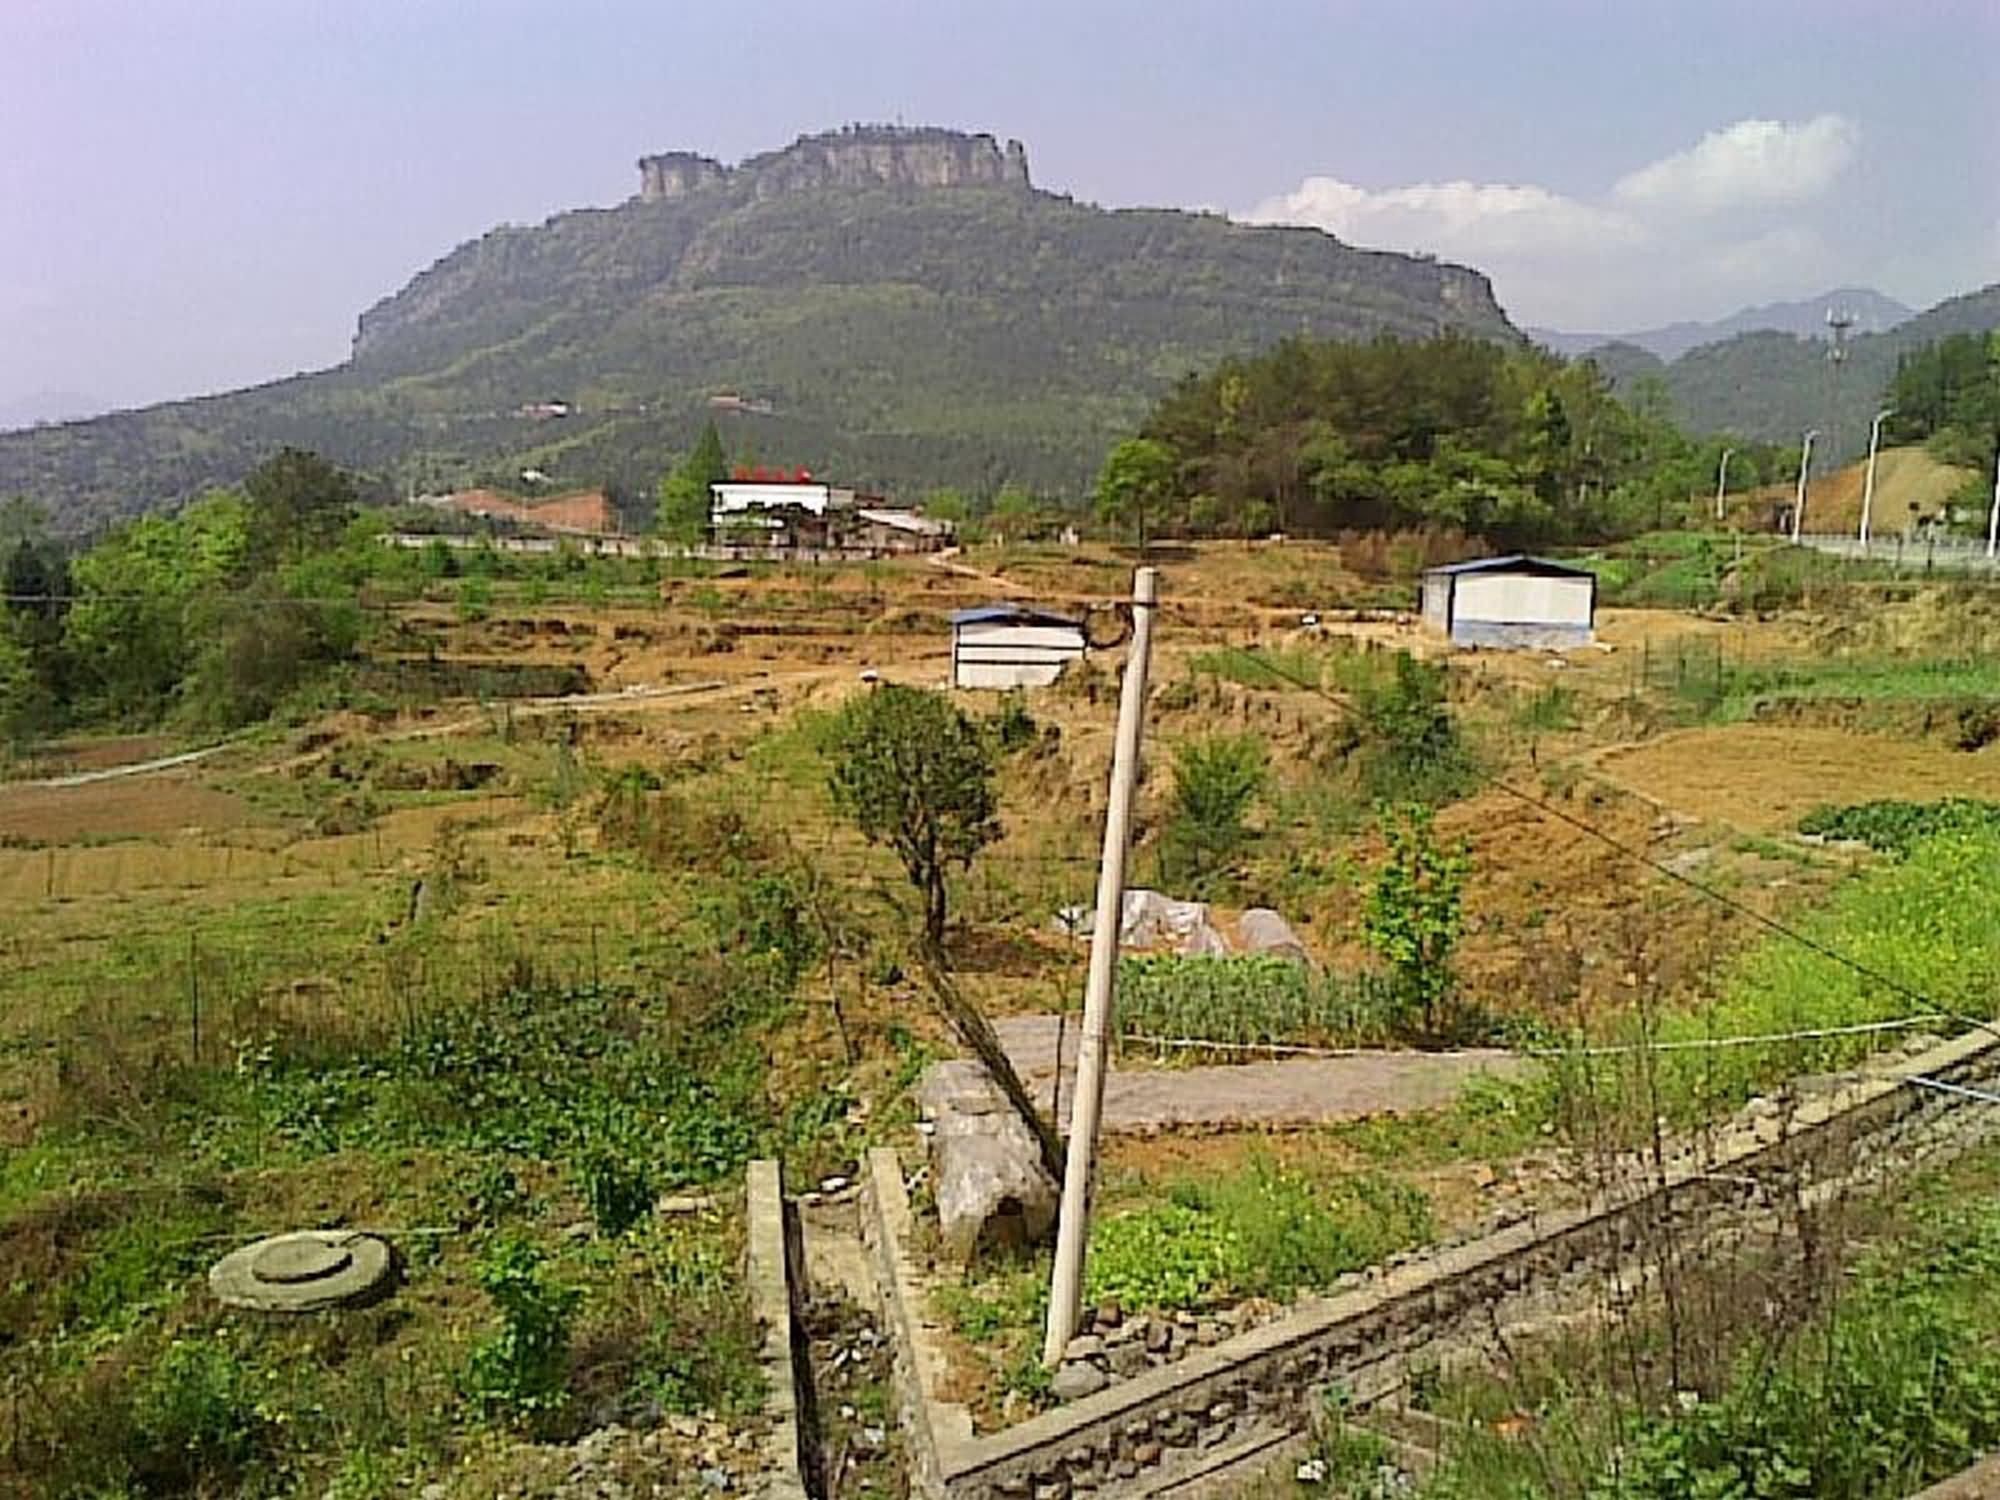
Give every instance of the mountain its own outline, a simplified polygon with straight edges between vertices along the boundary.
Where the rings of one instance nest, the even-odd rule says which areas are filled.
[[[1571,333],[1539,328],[1527,329],[1530,337],[1553,352],[1571,357],[1592,353],[1608,343],[1635,345],[1663,361],[1671,361],[1703,345],[1725,341],[1742,334],[1771,330],[1805,338],[1829,338],[1826,317],[1834,309],[1852,318],[1854,333],[1885,333],[1912,316],[1915,310],[1873,289],[1839,287],[1813,298],[1747,308],[1713,322],[1682,321],[1650,329],[1620,334]]]
[[[110,403],[89,395],[71,391],[42,391],[15,398],[0,401],[0,432],[46,423],[74,420],[105,410]]]
[[[641,159],[639,193],[619,206],[561,213],[538,227],[503,227],[461,246],[362,315],[349,361],[261,387],[0,437],[0,494],[31,493],[74,532],[238,478],[281,443],[309,446],[395,490],[502,482],[535,467],[563,485],[610,485],[637,514],[668,459],[715,413],[732,449],[899,494],[951,483],[978,492],[1008,481],[1046,492],[1081,493],[1111,443],[1180,375],[1293,334],[1354,339],[1456,330],[1480,338],[1519,340],[1478,272],[1424,258],[1355,249],[1316,229],[1236,225],[1219,216],[1166,210],[1106,210],[1032,187],[1022,147],[956,131],[866,127],[813,136],[732,167],[684,151]]]
[[[1676,420],[1698,432],[1727,432],[1764,441],[1797,442],[1808,427],[1822,431],[1816,450],[1828,464],[1865,450],[1869,422],[1903,355],[1953,333],[1982,332],[2000,328],[2000,282],[1979,291],[1952,298],[1883,332],[1850,337],[1845,360],[1835,368],[1826,341],[1776,332],[1752,332],[1691,350],[1669,363],[1639,364],[1626,351],[1599,361],[1617,387],[1649,374],[1663,382]]]

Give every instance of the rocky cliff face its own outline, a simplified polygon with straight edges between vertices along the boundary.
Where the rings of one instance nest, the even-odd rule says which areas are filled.
[[[1003,145],[988,133],[971,134],[944,129],[870,126],[803,137],[782,150],[750,158],[734,168],[691,152],[670,152],[639,159],[642,201],[668,201],[716,184],[744,185],[755,199],[820,187],[898,186],[924,188],[1030,185],[1025,149],[1017,139]]]

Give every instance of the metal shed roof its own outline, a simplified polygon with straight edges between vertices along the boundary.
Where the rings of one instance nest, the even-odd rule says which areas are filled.
[[[968,624],[1001,622],[1058,626],[1081,629],[1082,622],[1075,618],[1031,605],[999,603],[956,611],[950,617],[950,623],[955,627]]]
[[[1426,575],[1434,574],[1455,576],[1472,573],[1505,571],[1585,578],[1595,577],[1590,570],[1548,559],[1522,554],[1512,554],[1498,557],[1473,559],[1426,569]]]

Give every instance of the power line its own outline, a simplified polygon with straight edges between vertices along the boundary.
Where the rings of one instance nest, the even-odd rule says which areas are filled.
[[[1900,997],[1932,1011],[1941,1008],[1941,1003],[1879,970],[1772,917],[1687,874],[1492,773],[1473,768],[1473,774],[1491,788],[1512,797],[1676,883],[1761,926],[1772,933],[1885,988]],[[1358,721],[1353,707],[1318,684],[1288,671],[1267,658],[1225,641],[1220,649],[1238,656],[1285,682],[1318,696],[1334,706],[1350,723]]]

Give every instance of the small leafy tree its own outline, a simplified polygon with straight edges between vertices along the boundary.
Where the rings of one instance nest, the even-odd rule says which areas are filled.
[[[665,537],[685,544],[699,541],[708,523],[711,485],[728,477],[727,459],[718,429],[712,420],[706,423],[696,445],[659,483],[656,529]]]
[[[0,616],[0,757],[14,743],[29,737],[37,695],[37,688],[31,659],[27,651],[15,638],[4,616]]]
[[[242,488],[249,505],[250,554],[253,565],[266,566],[332,545],[352,518],[359,499],[354,483],[346,473],[316,453],[287,446],[245,478]]]
[[[1264,745],[1254,736],[1216,736],[1181,744],[1175,753],[1175,782],[1169,825],[1161,847],[1164,872],[1170,880],[1183,881],[1198,889],[1206,886],[1250,840],[1244,818],[1266,784],[1268,769]]]
[[[1146,548],[1150,521],[1155,520],[1175,491],[1178,469],[1173,452],[1165,444],[1150,438],[1133,438],[1120,442],[1107,457],[1097,481],[1096,492],[1099,515],[1109,523],[1133,526],[1142,555]]]
[[[1432,808],[1410,802],[1384,811],[1381,828],[1388,843],[1388,857],[1371,888],[1364,917],[1367,942],[1392,968],[1398,1004],[1406,1019],[1415,1018],[1422,1037],[1435,1041],[1455,986],[1451,959],[1462,928],[1462,895],[1471,864],[1466,845],[1441,843],[1435,834]]]
[[[887,842],[900,857],[909,881],[922,894],[925,938],[934,947],[941,945],[947,921],[946,873],[951,864],[967,868],[978,851],[998,836],[995,753],[989,736],[941,693],[886,683],[851,701],[836,718],[830,741],[830,789],[836,806],[851,818],[870,844]]]

